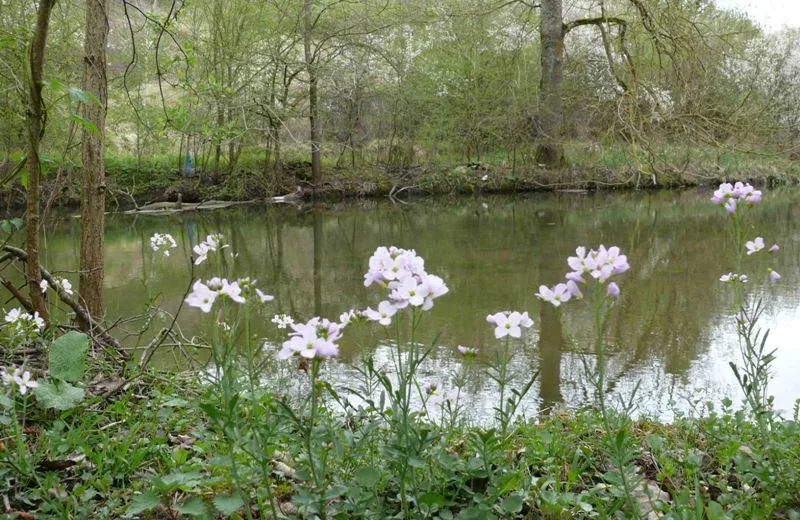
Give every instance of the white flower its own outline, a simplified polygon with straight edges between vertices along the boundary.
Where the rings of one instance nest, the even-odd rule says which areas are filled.
[[[4,318],[5,322],[10,323],[16,323],[20,318],[23,314],[21,308],[15,308],[7,312]]]
[[[341,337],[341,328],[339,324],[316,316],[304,324],[292,324],[293,332],[289,334],[289,339],[283,343],[282,348],[277,355],[279,359],[284,360],[298,355],[309,359],[317,357],[327,358],[337,356],[340,350],[336,343]]]
[[[72,287],[72,285],[68,279],[64,278],[56,281],[57,286],[66,294],[70,296],[74,294]]]
[[[738,281],[742,283],[748,283],[748,276],[743,274],[729,273],[720,277],[720,281],[724,283],[734,282]]]
[[[752,241],[748,241],[744,244],[747,251],[747,255],[751,255],[756,253],[764,249],[765,245],[764,240],[761,236]]]
[[[399,309],[409,306],[420,307],[425,310],[432,308],[434,299],[447,293],[448,289],[444,282],[440,277],[428,274],[424,268],[424,260],[412,250],[381,246],[377,248],[375,252],[369,260],[369,268],[364,277],[364,285],[380,284],[387,289],[393,304]]]
[[[478,349],[464,346],[458,344],[457,349],[462,355],[467,356],[475,356],[479,353]]]
[[[47,290],[49,286],[49,285],[47,281],[48,280],[42,279],[39,285],[42,293],[46,293]]]
[[[31,379],[31,374],[19,367],[15,367],[12,373],[9,369],[3,368],[0,372],[0,377],[5,385],[15,385],[18,387],[20,394],[25,395],[29,389],[35,388],[39,385],[36,381]]]
[[[394,304],[398,309],[406,307],[409,304],[416,307],[422,306],[428,294],[426,286],[421,283],[414,277],[407,277],[398,283],[392,291],[390,295]]]
[[[199,308],[206,313],[210,312],[214,302],[218,296],[218,292],[211,289],[199,280],[192,285],[192,291],[188,296],[185,301],[189,306]]]
[[[487,322],[491,323],[495,325],[495,337],[498,339],[508,336],[515,338],[521,338],[522,328],[527,328],[531,327],[533,323],[527,313],[520,313],[516,311],[504,311],[487,316]]]
[[[38,384],[35,380],[31,380],[31,374],[27,371],[21,372],[21,369],[16,369],[13,376],[13,380],[17,385],[19,389],[19,393],[23,395],[27,393],[28,389],[36,388]]]
[[[197,256],[193,264],[198,265],[206,261],[210,250],[207,244],[201,243],[193,247],[193,251]]]
[[[245,303],[245,299],[242,295],[242,291],[237,281],[229,283],[226,279],[222,279],[222,286],[219,292],[219,296],[225,296],[237,303]]]
[[[263,293],[262,291],[256,288],[255,291],[261,303],[266,303],[274,300],[274,296]]]
[[[372,321],[376,321],[380,324],[386,326],[390,325],[392,316],[397,312],[397,308],[393,304],[388,301],[383,301],[379,303],[377,312],[369,307],[363,312],[366,318]]]
[[[572,295],[567,284],[561,283],[556,285],[552,290],[546,286],[540,285],[539,292],[535,294],[539,298],[557,307],[569,301]],[[575,284],[571,280],[567,283]]]
[[[193,247],[193,251],[197,256],[194,263],[198,265],[206,261],[210,252],[215,252],[224,248],[228,247],[228,245],[224,244],[224,237],[222,234],[216,233],[207,236],[205,241]]]
[[[294,322],[291,316],[284,314],[277,314],[273,316],[271,321],[280,329],[284,329],[293,324]]]
[[[597,250],[592,250],[587,253],[586,248],[581,246],[576,249],[576,256],[568,257],[567,263],[573,272],[566,275],[567,279],[577,283],[585,283],[582,274],[587,273],[602,283],[606,281],[614,274],[621,274],[628,270],[629,266],[626,255],[621,254],[619,247],[613,246],[607,249],[602,243]],[[569,291],[574,295],[574,291]]]
[[[155,233],[150,239],[150,244],[153,251],[157,253],[162,253],[165,257],[170,257],[170,249],[174,249],[177,248],[177,244],[173,236],[167,233],[163,234],[159,233]]]
[[[357,319],[362,314],[354,309],[350,310],[345,312],[340,315],[339,320],[339,325],[343,328],[347,326]]]

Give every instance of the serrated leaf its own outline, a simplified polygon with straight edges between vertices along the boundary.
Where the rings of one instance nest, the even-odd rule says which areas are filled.
[[[373,488],[379,481],[381,477],[381,473],[377,469],[373,467],[366,467],[358,470],[355,474],[355,479],[358,484],[364,487],[369,488]]]
[[[208,512],[204,503],[199,497],[193,497],[188,499],[184,504],[175,508],[179,513],[190,516],[204,516],[208,514]]]
[[[154,509],[160,502],[160,497],[153,491],[151,490],[133,497],[128,508],[128,514],[137,514]]]
[[[83,375],[85,371],[85,360],[89,344],[89,338],[85,334],[72,331],[56,339],[51,346],[49,361],[49,369],[52,378],[70,382],[77,382]]]
[[[34,389],[34,393],[40,406],[44,408],[50,408],[62,411],[68,410],[73,408],[84,398],[85,394],[84,389],[73,386],[69,383],[63,381],[58,387],[51,382],[39,381],[38,386]]]
[[[233,494],[231,495],[218,495],[213,499],[213,503],[216,509],[221,513],[227,515],[232,515],[241,508],[245,504],[239,494]]]

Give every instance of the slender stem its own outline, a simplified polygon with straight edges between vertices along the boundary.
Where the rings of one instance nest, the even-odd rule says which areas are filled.
[[[318,406],[318,396],[317,383],[320,366],[320,358],[314,357],[311,364],[311,399],[310,420],[306,432],[306,436],[305,440],[307,455],[309,459],[309,464],[316,489],[320,496],[320,501],[319,514],[322,519],[326,518],[325,506],[323,496],[321,471],[318,470],[314,461],[314,453],[312,447],[312,439],[314,431]]]
[[[637,506],[633,503],[630,486],[626,474],[624,466],[625,461],[620,447],[614,442],[611,423],[605,399],[605,362],[604,341],[605,317],[603,312],[604,296],[602,290],[603,286],[597,286],[594,291],[594,323],[596,335],[595,342],[595,350],[597,363],[596,374],[596,388],[601,415],[608,445],[614,455],[627,502],[634,508],[635,516],[639,518]]]

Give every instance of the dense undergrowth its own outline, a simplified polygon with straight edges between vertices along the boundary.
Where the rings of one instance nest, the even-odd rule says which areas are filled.
[[[78,409],[62,414],[32,412],[26,424],[26,441],[30,456],[24,474],[6,462],[0,468],[1,487],[13,511],[27,511],[39,518],[117,518],[140,515],[144,518],[245,518],[239,491],[244,490],[255,518],[269,517],[264,476],[244,447],[231,450],[222,434],[199,408],[218,405],[218,397],[212,389],[175,376],[143,378],[113,399],[93,398]],[[594,518],[633,517],[602,447],[604,433],[598,413],[587,410],[516,424],[504,437],[497,429],[458,427],[443,429],[424,417],[418,417],[414,429],[428,440],[414,462],[411,518]],[[798,518],[800,507],[800,447],[797,442],[800,429],[796,420],[778,422],[766,439],[743,412],[711,405],[698,416],[681,418],[668,425],[642,419],[632,424],[629,442],[641,482],[639,501],[668,518]],[[385,466],[385,443],[392,433],[379,415],[366,411],[334,412],[326,408],[320,411],[329,427],[330,481],[326,501],[330,518],[389,518],[401,511],[397,475]],[[297,491],[309,484],[300,432],[277,403],[279,396],[267,391],[257,395],[261,426],[273,434],[271,445],[258,447],[271,453],[272,462],[268,470],[278,509],[290,517],[311,500]],[[238,412],[244,424],[253,413],[252,396],[244,395]],[[232,460],[238,462],[235,487]]]
[[[740,354],[730,363],[744,398],[741,408],[726,398],[717,403],[696,402],[669,424],[636,415],[637,389],[615,391],[606,379],[606,322],[625,293],[628,260],[618,247],[579,248],[566,261],[569,271],[560,283],[539,286],[537,297],[566,314],[583,305],[593,316],[593,340],[581,358],[593,395],[583,409],[527,417],[524,403],[539,374],[513,362],[521,338],[534,323],[527,312],[501,311],[486,316],[498,344],[479,353],[469,346],[440,345],[437,338],[419,337],[420,324],[450,289],[413,250],[380,246],[369,260],[363,283],[382,300],[373,308],[349,311],[336,320],[272,315],[277,333],[286,328],[282,345],[253,335],[251,323],[270,320],[271,298],[251,278],[225,279],[236,253],[221,235],[211,235],[193,247],[192,272],[195,278],[184,299],[184,310],[206,318],[190,338],[167,331],[119,368],[84,335],[74,331],[61,335],[37,316],[15,309],[7,312],[0,332],[5,368],[0,403],[0,489],[4,515],[13,518],[461,518],[672,518],[677,519],[800,518],[800,401],[788,415],[775,411],[768,389],[771,365],[777,360],[758,324],[767,304],[748,292],[748,277],[765,276],[777,284],[783,277],[772,269],[754,273],[747,258],[780,254],[780,246],[766,244],[748,224],[748,209],[761,201],[761,192],[746,184],[722,184],[711,199],[729,215],[737,270],[719,278],[732,292],[739,313],[735,323]],[[330,382],[326,366],[337,361],[341,336],[365,337],[363,328],[385,332],[391,359],[379,361],[366,352],[346,381]],[[209,364],[194,373],[161,373],[145,367],[159,340],[169,338],[175,348],[203,351]],[[464,362],[447,376],[449,390],[420,383],[418,375],[435,349],[457,349]],[[466,369],[477,368],[494,390],[495,402],[480,411],[464,389]],[[174,260],[175,239],[157,232],[150,241],[154,264]],[[44,293],[72,294],[68,280],[55,278]]]

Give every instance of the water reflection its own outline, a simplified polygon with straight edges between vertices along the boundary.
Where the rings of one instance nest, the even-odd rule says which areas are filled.
[[[584,380],[582,362],[591,363],[590,308],[579,302],[557,310],[536,300],[533,294],[540,283],[553,284],[568,270],[564,260],[578,245],[619,244],[628,254],[632,269],[620,279],[623,295],[609,322],[609,380],[614,390],[626,395],[641,378],[641,409],[667,417],[675,402],[686,408],[686,396],[718,397],[733,390],[726,363],[739,355],[735,339],[732,335],[733,296],[718,280],[720,274],[732,270],[731,242],[724,213],[709,204],[705,192],[672,192],[581,195],[561,194],[419,202],[405,207],[386,203],[344,204],[301,212],[289,207],[250,207],[227,211],[160,217],[110,216],[107,222],[106,292],[110,319],[139,313],[151,299],[175,313],[188,280],[191,247],[213,231],[225,233],[238,256],[224,255],[221,261],[237,276],[251,276],[277,298],[255,330],[266,338],[279,342],[279,333],[269,328],[272,313],[289,313],[302,320],[316,314],[334,318],[350,308],[377,304],[381,292],[363,287],[362,279],[368,257],[379,244],[415,248],[425,259],[428,270],[445,278],[451,290],[424,319],[422,337],[433,338],[440,332],[440,349],[432,361],[429,378],[442,380],[457,367],[454,345],[463,344],[481,348],[487,360],[496,344],[485,314],[506,309],[527,310],[538,319],[527,340],[519,344],[518,370],[541,370],[538,391],[528,408],[543,413],[560,406],[578,406],[592,397],[591,386]],[[795,330],[800,321],[797,285],[799,271],[796,191],[771,191],[753,212],[748,229],[784,246],[778,258],[759,255],[748,259],[751,270],[764,272],[771,260],[786,282],[772,287],[756,276],[750,289],[773,303],[767,322],[781,332],[772,336],[779,358],[774,388],[780,406],[788,409],[799,392],[790,376],[800,367]],[[43,253],[45,263],[61,270],[76,267],[79,221],[65,217],[50,230]],[[342,362],[331,374],[348,377],[347,363],[359,357],[365,344],[380,352],[383,338],[379,330],[374,336],[344,342]],[[153,232],[172,232],[182,250],[168,259],[153,259],[148,242]],[[492,391],[477,371],[468,382],[475,409],[492,409]],[[213,326],[208,316],[192,309],[181,317],[182,329],[200,334]],[[195,270],[200,278],[214,276],[212,261]],[[173,358],[163,356],[160,363],[168,368]]]

